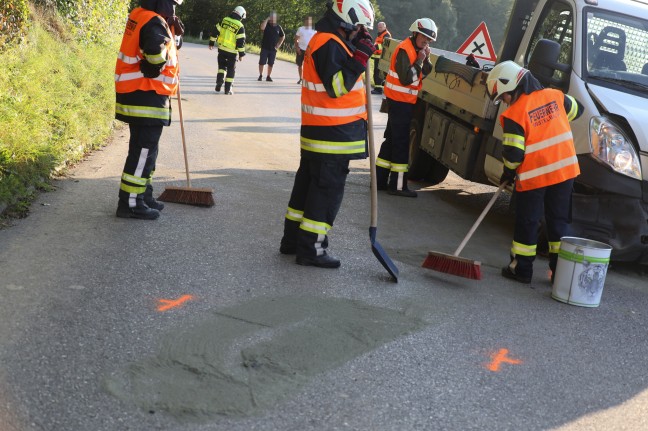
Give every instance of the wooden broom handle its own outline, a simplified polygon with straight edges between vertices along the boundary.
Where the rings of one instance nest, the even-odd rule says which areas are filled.
[[[366,66],[365,77],[366,107],[368,122],[367,129],[370,166],[370,174],[371,182],[370,186],[371,192],[371,214],[370,227],[376,228],[378,215],[377,206],[377,180],[375,155],[373,126],[373,120],[371,99],[370,72],[370,62],[368,61]]]
[[[191,188],[191,184],[189,170],[186,143],[184,125],[182,107],[181,99],[180,82],[178,82],[177,91],[177,96],[179,116],[180,122],[182,142],[184,157],[185,166],[187,182],[187,187]],[[179,74],[178,77],[179,80]]]
[[[179,65],[179,51],[176,46],[176,57],[178,73],[177,76],[178,80],[177,93],[178,108],[179,114],[183,150],[185,167],[187,182],[187,187],[190,188],[191,184],[189,170],[186,143],[184,125],[182,108],[181,99],[180,82]],[[176,44],[175,39],[175,29],[171,28],[172,39],[172,43]]]
[[[470,230],[457,249],[454,253],[454,256],[458,256],[461,252],[474,233],[485,217],[488,212],[489,211],[504,188],[509,182],[503,182],[499,187],[482,212],[476,221],[473,225]]]

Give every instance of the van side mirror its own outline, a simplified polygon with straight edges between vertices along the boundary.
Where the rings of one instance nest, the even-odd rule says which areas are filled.
[[[555,41],[546,39],[539,39],[532,53],[529,61],[528,68],[531,72],[540,82],[543,86],[548,87],[552,86],[557,87],[562,87],[566,85],[566,81],[553,78],[555,70],[568,74],[571,70],[571,66],[567,64],[563,64],[558,62],[561,48],[559,43]]]

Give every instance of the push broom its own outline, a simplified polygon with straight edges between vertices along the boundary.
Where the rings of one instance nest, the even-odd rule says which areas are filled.
[[[465,237],[455,252],[451,255],[430,250],[421,267],[438,271],[471,279],[481,280],[481,262],[459,257],[459,255],[485,217],[508,182],[504,182],[499,187]]]
[[[178,82],[177,95],[178,107],[181,130],[182,144],[183,148],[186,176],[186,187],[180,187],[168,186],[157,199],[166,202],[186,204],[198,206],[211,207],[215,204],[213,197],[213,190],[209,188],[195,188],[191,186],[186,144],[183,116],[181,98],[180,85]]]

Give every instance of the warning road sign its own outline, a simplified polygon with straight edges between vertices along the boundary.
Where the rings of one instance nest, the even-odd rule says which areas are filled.
[[[461,46],[457,51],[459,53],[467,56],[472,54],[477,58],[492,61],[496,61],[496,57],[486,24],[482,21],[480,25],[476,29]]]

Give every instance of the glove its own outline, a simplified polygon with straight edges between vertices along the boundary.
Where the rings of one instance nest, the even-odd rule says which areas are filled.
[[[474,55],[472,54],[470,54],[466,59],[466,65],[477,68],[480,68],[480,66],[478,62],[476,60]]]
[[[508,169],[505,168],[499,182],[500,185],[504,183],[513,184],[515,180],[516,175],[516,171]]]
[[[139,62],[141,73],[147,78],[155,78],[159,76],[161,71],[161,67],[150,63],[144,59]],[[165,66],[163,62],[161,66]]]
[[[180,19],[176,16],[175,15],[167,19],[167,23],[175,36],[182,36],[184,33],[184,25]]]
[[[364,68],[366,68],[368,60],[373,54],[375,52],[374,47],[375,46],[371,43],[371,39],[363,39],[358,40],[356,44],[356,49],[353,56],[353,59],[360,63]]]
[[[357,46],[357,44],[361,39],[367,40],[371,43],[373,43],[373,38],[364,26],[362,26],[358,31],[355,36],[351,42],[353,45]]]

